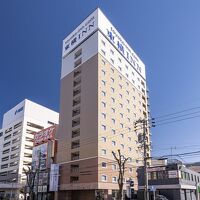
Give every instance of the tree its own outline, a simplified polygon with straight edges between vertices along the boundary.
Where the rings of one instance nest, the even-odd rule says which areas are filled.
[[[120,151],[118,148],[118,158],[116,155],[112,150],[112,153],[113,155],[118,164],[119,172],[118,178],[118,182],[119,190],[117,196],[117,200],[122,200],[123,190],[123,184],[124,184],[123,182],[125,170],[125,165],[128,159],[129,158],[124,158],[124,156],[122,156]]]

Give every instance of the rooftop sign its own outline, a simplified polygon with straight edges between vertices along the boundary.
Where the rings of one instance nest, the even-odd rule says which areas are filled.
[[[145,77],[145,71],[143,62],[142,62],[133,50],[123,38],[120,34],[111,23],[105,16],[100,9],[96,9],[93,13],[86,18],[76,29],[63,40],[63,57],[64,57],[72,50],[78,46],[81,42],[88,37],[98,29],[102,32],[107,39],[114,45],[127,61],[132,65],[134,69],[144,77]]]

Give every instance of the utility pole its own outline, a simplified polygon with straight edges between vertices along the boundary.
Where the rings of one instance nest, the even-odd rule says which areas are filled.
[[[143,127],[140,128],[143,130],[142,137],[142,141],[141,141],[143,145],[144,150],[143,154],[144,158],[143,157],[144,161],[144,200],[149,200],[148,183],[148,172],[147,167],[148,169],[147,161],[149,158],[148,154],[147,153],[147,149],[149,148],[149,144],[147,144],[147,132],[148,122],[150,122],[146,119],[140,119],[135,122],[135,132],[137,129],[137,124],[139,124]],[[154,123],[156,123],[152,121],[151,124],[152,122],[152,127],[155,127]],[[140,129],[139,127],[138,131]]]
[[[128,159],[129,158],[123,158],[122,160],[122,156],[120,151],[118,148],[118,153],[119,157],[117,157],[115,153],[112,150],[112,153],[114,157],[118,164],[119,170],[118,183],[119,187],[119,191],[117,196],[117,200],[122,200],[123,198],[123,183],[124,185],[123,181],[125,170],[125,165]]]
[[[34,172],[28,165],[28,169],[27,170],[23,168],[24,172],[25,172],[27,181],[27,185],[29,188],[29,190],[30,200],[33,200],[34,198],[34,190],[33,192],[34,188],[34,184],[35,180],[36,172]]]
[[[42,154],[40,150],[39,155],[39,159],[37,173],[37,186],[36,190],[37,192],[36,196],[37,198],[35,199],[38,199],[38,191],[39,181],[39,177],[41,162],[41,156]]]

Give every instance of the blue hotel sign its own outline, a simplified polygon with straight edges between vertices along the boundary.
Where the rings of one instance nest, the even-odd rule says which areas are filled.
[[[68,39],[64,41],[63,56],[65,55],[77,45],[85,39],[89,34],[93,32],[97,24],[95,16],[92,16],[91,18],[87,20],[84,24],[80,25],[69,37]]]
[[[18,112],[19,114],[22,110],[23,112],[23,107],[20,108],[15,111],[15,116]]]
[[[137,70],[137,71],[141,73],[141,68],[137,62],[135,62],[139,60],[137,58],[134,54],[130,49],[124,42],[121,38],[111,26],[110,31],[108,28],[107,31],[107,36],[112,43],[116,46],[121,53]]]

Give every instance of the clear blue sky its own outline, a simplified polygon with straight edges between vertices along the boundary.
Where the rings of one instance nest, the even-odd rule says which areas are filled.
[[[200,106],[200,77],[200,0],[128,0],[124,1],[116,0],[72,0],[61,0],[57,1],[49,0],[42,0],[26,1],[24,0],[12,1],[1,0],[0,3],[0,64],[1,74],[0,83],[0,115],[2,118],[3,113],[24,99],[27,98],[59,112],[59,89],[60,85],[59,81],[61,66],[61,58],[62,40],[92,11],[93,11],[98,5],[141,58],[146,65],[147,73],[147,78],[150,91],[152,116],[158,116],[197,106]],[[152,130],[153,151],[155,155],[169,154],[170,150],[167,148],[177,146],[173,153],[200,150],[200,118],[195,118],[186,121],[160,126]],[[200,161],[200,156],[191,159],[183,158],[187,161],[195,160]]]

